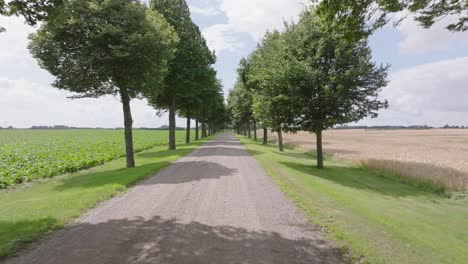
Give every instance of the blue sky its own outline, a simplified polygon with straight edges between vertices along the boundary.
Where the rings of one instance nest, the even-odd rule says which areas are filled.
[[[389,26],[379,31],[371,37],[370,42],[376,63],[391,63],[388,86],[384,88],[381,97],[389,100],[391,108],[380,112],[379,118],[362,120],[359,124],[372,125],[402,125],[425,124],[435,126],[441,126],[447,124],[468,126],[468,33],[450,33],[442,27],[453,18],[449,17],[429,30],[422,29],[411,19],[407,19],[397,28]],[[60,124],[76,126],[103,127],[121,127],[123,120],[119,100],[110,96],[98,99],[69,100],[67,92],[55,90],[50,85],[54,78],[40,68],[27,51],[27,35],[36,30],[25,25],[20,18],[2,18],[0,22],[8,31],[0,36],[0,126],[11,125],[18,127],[28,127],[34,125],[49,125]],[[208,42],[209,46],[216,51],[218,59],[216,66],[218,77],[223,80],[226,93],[232,86],[236,78],[236,70],[239,60],[252,51],[267,29],[282,29],[283,20],[295,20],[306,5],[307,0],[188,0],[193,20],[198,24]],[[134,100],[132,107],[136,127],[153,127],[167,124],[167,116],[157,117],[154,110],[147,106],[145,101]],[[179,119],[178,124],[183,125],[184,121]]]

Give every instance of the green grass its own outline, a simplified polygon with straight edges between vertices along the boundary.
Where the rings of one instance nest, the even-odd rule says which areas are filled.
[[[190,153],[205,141],[201,141],[186,145],[179,145],[177,151],[168,151],[166,146],[154,148],[143,152],[136,155],[137,168],[125,169],[125,157],[107,163],[102,166],[70,174],[19,186],[12,190],[6,190],[0,191],[0,256],[5,256],[14,252],[17,248],[25,243],[30,242],[65,225],[66,223],[79,216],[88,209],[105,200],[125,190],[130,186],[143,179],[153,175],[158,171],[167,166],[181,157]]]
[[[75,172],[79,170],[103,164],[108,161],[117,159],[125,155],[124,130],[113,130],[81,129],[79,130],[0,130],[0,189],[9,187],[19,183],[28,182],[42,178],[48,178],[70,172]],[[168,131],[139,130],[134,131],[134,148],[137,152],[157,146],[167,145],[168,141]],[[176,140],[183,143],[185,139],[185,131],[176,131]]]
[[[284,153],[278,152],[276,146],[265,146],[240,136],[241,141],[260,162],[268,173],[278,184],[308,215],[313,223],[321,225],[326,231],[328,236],[346,249],[357,259],[362,258],[367,263],[467,263],[468,257],[468,200],[466,195],[460,194],[449,197],[443,193],[426,188],[406,184],[399,179],[384,173],[361,168],[345,161],[335,160],[329,157],[325,162],[326,169],[320,170],[314,168],[313,154],[299,150],[287,149]]]

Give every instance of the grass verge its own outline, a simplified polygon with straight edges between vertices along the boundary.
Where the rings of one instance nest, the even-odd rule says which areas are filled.
[[[349,162],[328,158],[325,163],[326,167],[323,171],[314,168],[315,162],[311,154],[300,150],[288,149],[283,153],[279,152],[274,145],[266,146],[243,137],[239,137],[242,142],[283,190],[287,194],[308,214],[312,222],[323,227],[328,237],[336,241],[345,248],[350,250],[354,257],[368,263],[465,263],[468,258],[468,199],[463,195],[450,198],[442,193],[429,189],[406,184],[399,179],[385,173],[359,167]]]
[[[158,147],[136,154],[137,168],[125,169],[125,158],[112,161],[101,166],[71,174],[20,186],[12,190],[0,191],[0,257],[8,256],[25,243],[30,242],[63,226],[97,204],[126,190],[139,181],[153,175],[178,159],[190,153],[207,140],[202,140],[191,144],[179,145],[177,151],[169,151],[166,146]]]

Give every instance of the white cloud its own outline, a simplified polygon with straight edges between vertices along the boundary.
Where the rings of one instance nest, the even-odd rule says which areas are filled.
[[[415,114],[427,111],[448,112],[468,112],[468,89],[465,87],[468,82],[468,74],[465,73],[468,66],[468,57],[453,59],[420,65],[393,73],[389,77],[391,81],[389,85],[383,91],[382,96],[388,98],[391,105],[392,109]]]
[[[94,127],[123,127],[123,121],[122,106],[118,99],[111,96],[107,96],[97,99],[79,99],[73,100],[66,98],[72,94],[51,87],[45,84],[36,83],[25,80],[10,80],[0,79],[0,90],[2,94],[0,98],[0,113],[4,113],[0,116],[0,125],[12,125],[16,127],[29,127],[35,125],[60,125]],[[156,117],[156,111],[147,106],[147,102],[143,100],[132,100],[132,113],[135,121],[134,127],[153,127],[160,126],[167,123],[166,115],[162,118]],[[184,126],[182,120],[179,120],[179,125]]]
[[[232,25],[224,24],[217,24],[207,28],[202,31],[202,33],[206,39],[208,45],[211,50],[215,50],[218,53],[225,50],[232,52],[237,51],[245,47],[244,43],[238,39],[238,37],[234,31]]]
[[[192,6],[189,6],[191,13],[193,14],[205,16],[214,16],[220,14],[220,10],[214,7],[215,6],[210,6],[203,8],[196,6],[190,5]]]
[[[284,24],[284,20],[289,21],[297,18],[300,13],[306,6],[308,2],[307,0],[277,0],[273,1],[269,0],[239,0],[235,1],[229,0],[219,0],[220,8],[225,14],[228,20],[228,24],[231,25],[236,32],[240,32],[249,33],[254,40],[258,41],[268,29],[282,29]]]
[[[446,124],[457,125],[468,125],[468,89],[465,87],[468,82],[468,74],[465,73],[468,66],[468,57],[454,59],[436,62],[420,65],[393,73],[389,76],[390,82],[388,86],[384,88],[381,94],[382,98],[388,99],[390,106],[390,110],[383,110],[377,119],[367,119],[358,123],[365,125],[413,125],[417,124],[421,125],[425,124],[435,126],[442,126]]]
[[[300,12],[306,8],[307,0],[278,0],[274,1],[264,0],[239,0],[235,1],[229,0],[218,0],[218,7],[211,6],[202,10],[192,9],[196,12],[208,14],[221,10],[227,18],[227,23],[213,25],[203,30],[204,35],[207,40],[210,47],[218,52],[225,51],[234,52],[246,47],[245,39],[241,39],[242,33],[247,34],[255,41],[260,40],[267,30],[277,29],[281,30],[284,26],[284,21],[297,20]]]
[[[400,51],[405,54],[415,53],[420,54],[435,51],[445,51],[455,47],[455,45],[463,45],[466,49],[468,46],[468,34],[456,32],[451,32],[446,29],[446,25],[456,20],[454,17],[448,17],[437,23],[429,29],[422,28],[419,24],[410,17],[403,21],[401,25],[397,29],[404,34],[404,39],[399,43]]]

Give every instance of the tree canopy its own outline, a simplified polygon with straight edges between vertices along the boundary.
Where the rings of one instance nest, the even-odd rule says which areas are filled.
[[[202,85],[209,85],[206,80],[210,81],[211,70],[211,65],[215,63],[216,59],[213,53],[209,50],[203,37],[197,25],[191,20],[188,6],[184,0],[152,0],[150,8],[157,11],[162,14],[168,23],[172,25],[180,39],[174,57],[169,63],[169,70],[164,82],[163,90],[155,94],[148,94],[147,97],[151,105],[157,109],[169,111],[169,125],[170,129],[169,138],[169,149],[176,149],[175,136],[175,122],[176,111],[180,110],[185,114],[190,112],[188,108],[193,108],[197,103],[197,89],[201,89]]]
[[[317,7],[317,12],[325,24],[330,24],[329,28],[339,29],[341,32],[345,32],[348,38],[367,36],[371,34],[377,29],[388,23],[393,14],[403,11],[406,14],[412,14],[415,20],[424,28],[429,28],[439,21],[448,16],[454,17],[457,21],[447,23],[446,28],[451,31],[466,31],[468,28],[468,1],[464,0],[455,0],[451,1],[443,0],[345,0],[311,0]],[[396,24],[402,20],[401,18]]]

